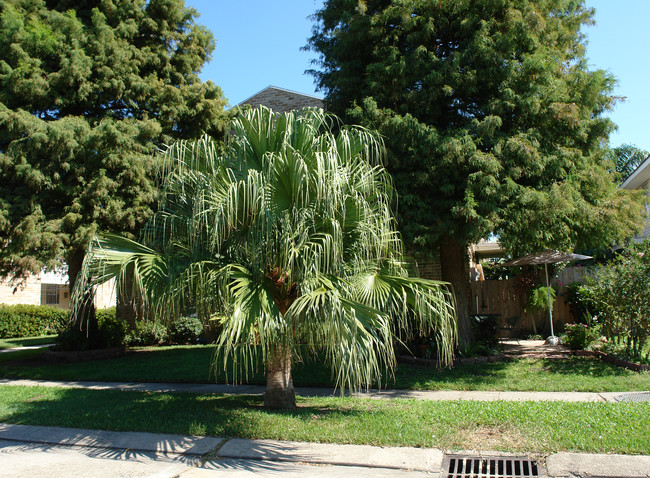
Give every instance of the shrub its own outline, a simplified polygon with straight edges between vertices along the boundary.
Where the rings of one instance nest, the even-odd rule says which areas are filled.
[[[134,346],[145,346],[158,345],[164,343],[168,337],[168,333],[166,328],[164,325],[157,322],[143,320],[136,323],[136,327],[127,334],[125,341],[127,345]]]
[[[196,343],[203,330],[203,324],[197,317],[180,317],[173,322],[170,329],[170,340],[175,343],[183,344],[190,343]]]
[[[0,338],[14,338],[31,337],[50,334],[55,334],[65,329],[69,321],[70,314],[68,310],[61,309],[49,306],[25,305],[0,305]]]
[[[83,351],[89,349],[89,342],[84,332],[78,327],[71,324],[68,328],[60,332],[56,340],[56,349],[64,351]]]
[[[613,348],[625,350],[625,355],[635,360],[640,360],[650,332],[650,263],[650,241],[646,241],[640,244],[633,244],[625,251],[606,265],[598,269],[591,280],[587,281],[587,286],[598,314],[598,320],[602,326],[603,332]]]
[[[589,288],[584,285],[580,282],[573,282],[567,286],[566,295],[566,300],[569,305],[572,314],[577,323],[586,323],[589,317],[593,317],[597,314]]]
[[[499,336],[498,317],[495,315],[473,315],[471,318],[472,330],[477,343],[483,344],[488,349],[493,349],[499,347]]]
[[[562,338],[562,343],[563,343],[573,350],[582,350],[592,345],[600,336],[600,327],[593,323],[588,324],[565,324],[565,332]]]
[[[100,348],[104,348],[117,347],[124,344],[127,328],[127,324],[122,320],[116,318],[115,307],[106,309],[100,309],[96,311],[96,315],[98,327],[98,337],[95,347]],[[58,335],[57,342],[57,348],[61,350],[73,351],[82,351],[90,348],[90,344],[85,333],[78,327],[70,323],[67,328]]]
[[[107,348],[112,347],[116,347],[124,344],[128,326],[124,320],[116,318],[116,311],[115,307],[107,309],[101,309],[97,311],[97,319],[99,328],[99,332],[103,346]]]

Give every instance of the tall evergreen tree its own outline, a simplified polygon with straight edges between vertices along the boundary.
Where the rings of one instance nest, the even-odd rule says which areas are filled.
[[[593,12],[579,0],[327,0],[315,16],[316,25],[308,46],[320,54],[319,69],[312,72],[331,110],[350,121],[380,130],[385,135],[389,156],[387,169],[392,173],[399,196],[398,219],[408,247],[414,251],[439,249],[443,279],[455,284],[461,335],[468,337],[468,278],[466,270],[468,244],[495,233],[507,249],[515,254],[548,248],[569,249],[607,245],[626,236],[640,224],[641,202],[616,188],[603,147],[614,124],[603,116],[616,100],[611,94],[614,79],[604,71],[590,71],[585,56],[585,40],[580,27],[592,23]]]
[[[185,7],[183,0],[22,1],[0,0],[0,245],[0,276],[18,280],[43,268],[68,264],[71,287],[74,283],[90,238],[97,229],[131,234],[150,217],[155,198],[153,154],[159,146],[178,138],[198,137],[203,132],[218,136],[222,132],[225,100],[219,87],[197,76],[216,45],[210,31],[194,22],[198,12]]]

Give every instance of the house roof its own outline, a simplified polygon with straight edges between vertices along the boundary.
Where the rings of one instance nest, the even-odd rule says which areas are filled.
[[[273,86],[268,86],[246,99],[240,102],[237,106],[247,104],[254,107],[261,105],[267,106],[276,112],[286,112],[307,107],[317,107],[322,108],[324,103],[322,98],[312,95],[297,92]]]
[[[471,249],[472,254],[478,259],[481,258],[486,258],[501,257],[505,255],[505,252],[501,246],[499,242],[489,242],[485,240],[480,240],[478,243],[472,244]]]
[[[642,164],[638,166],[636,170],[625,180],[621,186],[621,188],[628,189],[638,189],[642,188],[646,181],[650,180],[650,154]]]

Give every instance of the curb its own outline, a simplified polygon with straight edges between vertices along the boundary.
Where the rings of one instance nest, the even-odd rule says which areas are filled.
[[[416,471],[440,474],[445,454],[441,449],[406,447],[381,447],[366,445],[347,445],[266,440],[228,439],[220,438],[134,432],[118,432],[56,427],[46,427],[0,423],[0,440],[77,447],[162,453],[201,459],[206,462],[223,459],[282,462]],[[545,462],[539,465],[548,472],[543,476],[554,477],[595,476],[605,478],[650,478],[650,455],[614,455],[559,452],[547,456]],[[481,451],[463,452],[484,456],[522,456],[519,454]]]
[[[0,439],[4,440],[54,445],[112,449],[120,449],[181,455],[202,456],[214,450],[224,442],[223,438],[189,436],[170,434],[158,434],[138,432],[121,432],[72,428],[35,426],[0,423]]]
[[[549,477],[562,477],[585,476],[604,478],[643,478],[650,477],[650,456],[642,455],[616,455],[594,454],[564,453],[562,452],[547,456],[546,466]]]
[[[229,459],[241,459],[257,461],[267,461],[375,468],[432,472],[439,472],[442,464],[443,453],[440,449],[403,447],[379,447],[367,445],[347,445],[266,440],[228,439],[220,438],[134,432],[118,432],[58,427],[46,427],[0,423],[0,440],[77,447],[85,447],[118,450],[128,450],[204,458],[208,460]]]

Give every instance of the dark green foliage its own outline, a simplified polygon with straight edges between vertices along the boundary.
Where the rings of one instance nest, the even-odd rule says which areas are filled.
[[[563,344],[564,344],[573,350],[581,350],[586,348],[595,342],[600,336],[600,327],[594,323],[590,323],[589,325],[585,324],[565,324],[565,332],[561,338]]]
[[[162,324],[158,322],[142,320],[137,322],[135,329],[130,331],[125,338],[126,345],[133,346],[144,346],[159,345],[167,341],[168,337],[168,332],[166,327]]]
[[[203,323],[196,317],[180,317],[171,324],[169,336],[171,342],[179,344],[195,344],[203,331]]]
[[[185,7],[183,0],[149,0],[90,2],[0,0],[0,245],[0,275],[18,280],[47,266],[54,267],[68,261],[72,286],[88,241],[96,229],[132,234],[148,219],[157,195],[153,183],[155,167],[154,152],[176,138],[193,137],[205,132],[218,136],[222,129],[224,99],[221,90],[210,82],[202,83],[197,75],[215,47],[211,32],[195,23],[196,11]]]
[[[109,307],[111,308],[99,309],[96,311],[96,315],[98,322],[100,325],[105,322],[110,321],[116,318],[116,307]]]
[[[75,351],[87,350],[91,348],[105,348],[116,347],[124,345],[127,329],[127,325],[123,320],[116,318],[115,307],[106,309],[99,309],[96,313],[98,328],[97,338],[92,342],[88,341],[86,332],[77,325],[68,322],[65,329],[60,332],[56,342],[58,350]],[[69,318],[69,311],[67,311]]]
[[[494,315],[474,315],[472,318],[472,327],[474,335],[478,344],[483,344],[486,349],[495,349],[499,347],[499,323],[498,316]]]
[[[580,282],[573,282],[567,286],[566,293],[566,301],[569,305],[571,312],[576,323],[585,323],[589,317],[596,315],[598,314],[594,307],[593,302],[590,296],[590,289]]]
[[[568,0],[539,1],[527,0],[414,0],[394,3],[386,0],[327,0],[315,16],[316,24],[309,46],[320,54],[319,70],[313,73],[330,109],[351,121],[381,130],[389,152],[387,168],[392,173],[399,196],[399,222],[406,241],[414,249],[431,249],[452,239],[463,245],[497,233],[502,244],[516,254],[549,248],[569,249],[608,245],[641,225],[642,206],[635,195],[617,189],[602,147],[614,125],[604,115],[616,101],[612,95],[613,76],[601,70],[591,71],[588,67],[581,27],[592,23],[593,12],[582,1]]]
[[[65,328],[69,321],[70,311],[49,306],[23,305],[0,305],[0,338],[8,338],[31,337],[50,334],[56,334]]]
[[[124,345],[126,335],[128,327],[127,323],[123,320],[116,317],[115,307],[107,309],[101,309],[97,311],[97,319],[99,327],[99,331],[104,347],[115,347]]]

